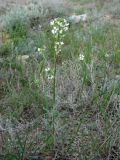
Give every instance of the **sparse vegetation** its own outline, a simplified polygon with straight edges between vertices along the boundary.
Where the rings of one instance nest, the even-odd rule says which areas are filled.
[[[108,1],[103,1],[95,0],[87,1],[80,0],[75,1],[71,0],[65,1],[51,0],[53,1],[41,0],[32,2],[22,6],[14,6],[1,15],[0,20],[0,110],[0,160],[119,160],[120,158],[120,84],[120,16],[119,12],[120,4],[120,0]],[[87,20],[80,21],[76,23],[69,21],[70,16],[76,14],[87,14]]]

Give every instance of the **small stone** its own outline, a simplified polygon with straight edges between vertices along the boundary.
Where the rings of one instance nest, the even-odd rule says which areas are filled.
[[[87,19],[87,15],[85,14],[81,14],[83,15],[73,15],[68,18],[69,21],[76,24],[77,23],[79,23],[81,21],[85,22]]]

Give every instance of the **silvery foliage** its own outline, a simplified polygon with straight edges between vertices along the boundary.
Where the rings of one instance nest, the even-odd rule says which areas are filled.
[[[50,12],[54,13],[52,14],[57,14],[59,11],[59,13],[63,10],[65,5],[63,0],[60,1],[56,0],[31,0],[33,1],[28,1],[30,2],[26,5],[22,6],[16,5],[18,6],[13,6],[6,11],[6,12],[7,13],[0,17],[0,27],[1,29],[5,29],[10,27],[14,25],[17,20],[19,20],[25,24],[25,25],[29,25],[31,19],[34,18],[39,18],[41,19],[46,17],[50,15],[51,14]]]
[[[1,16],[0,21],[0,26],[2,30],[6,29],[4,30],[9,29],[15,25],[16,21],[18,21],[18,20],[25,25],[28,25],[29,23],[29,19],[26,11],[24,7],[17,6],[19,7],[14,7],[11,9],[7,11],[5,15]]]

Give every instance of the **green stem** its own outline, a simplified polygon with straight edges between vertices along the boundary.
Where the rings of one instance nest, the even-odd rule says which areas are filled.
[[[57,64],[56,66],[57,55],[58,54],[54,53],[54,73],[53,86],[53,118],[52,116],[53,129],[54,143],[54,148],[55,146],[55,140],[56,142],[55,137],[56,137],[55,130],[55,121],[54,112],[56,109],[56,76]]]
[[[56,99],[55,101],[56,95],[56,55],[55,53],[54,60],[54,74],[53,87],[53,102],[55,106]]]

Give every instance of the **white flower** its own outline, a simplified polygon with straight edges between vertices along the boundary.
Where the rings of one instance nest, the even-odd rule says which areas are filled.
[[[57,42],[54,44],[59,45],[63,45],[65,43],[63,42]]]
[[[55,45],[59,45],[60,43],[59,42],[55,42]]]
[[[54,34],[58,33],[59,29],[57,27],[53,27],[52,31],[50,31]]]
[[[62,22],[59,22],[58,20],[57,24],[61,27],[63,26]]]
[[[66,23],[65,26],[69,26],[69,23]]]
[[[54,25],[54,21],[53,19],[50,23],[51,26]]]
[[[68,27],[64,27],[64,31],[67,31],[68,29]]]
[[[79,55],[79,60],[84,60],[84,55],[82,54]]]
[[[46,73],[47,72],[51,71],[50,70],[49,66],[48,68],[45,68]]]
[[[63,32],[63,30],[60,30],[59,33],[62,34]]]
[[[41,52],[41,50],[42,49],[38,48],[38,52]]]
[[[58,28],[54,26],[53,28],[54,30],[58,30]]]
[[[41,54],[45,52],[46,48],[45,44],[42,48],[38,48],[38,52]]]
[[[60,42],[61,45],[65,44],[63,43],[65,42]]]
[[[50,31],[53,33],[51,34],[56,34],[58,32],[55,30]]]
[[[58,53],[61,52],[61,48],[59,48],[58,51]]]
[[[66,19],[64,19],[64,23],[67,23]]]
[[[48,80],[51,80],[55,77],[52,75],[50,76],[48,76]]]

